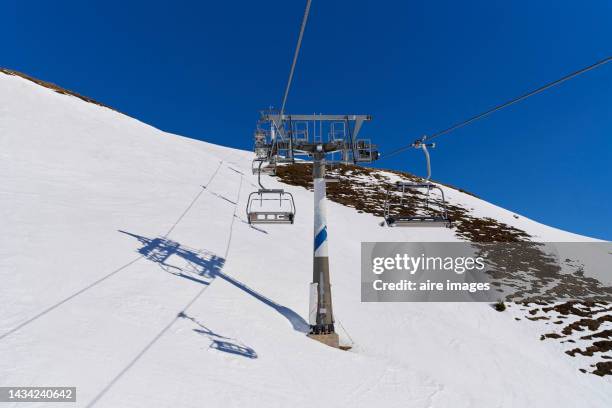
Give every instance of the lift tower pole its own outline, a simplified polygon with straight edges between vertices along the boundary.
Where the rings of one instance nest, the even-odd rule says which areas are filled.
[[[295,156],[306,156],[312,159],[313,167],[314,207],[313,278],[310,287],[309,321],[310,329],[308,336],[332,347],[339,348],[339,337],[335,331],[332,304],[327,234],[325,167],[328,155],[338,152],[342,155],[341,163],[348,164],[369,163],[377,159],[379,155],[376,146],[368,139],[357,139],[363,123],[371,120],[371,115],[329,115],[325,114],[303,115],[292,115],[269,112],[261,113],[260,123],[268,122],[275,131],[275,140],[264,146],[268,151],[271,158],[277,162],[292,162]],[[314,130],[320,125],[321,133],[317,139],[315,130],[314,138],[308,135],[309,122]],[[330,128],[328,140],[323,140],[323,123],[328,123]],[[306,124],[304,133],[298,135],[294,131],[298,123]],[[341,138],[334,129],[334,123],[344,124]]]
[[[311,296],[310,331],[309,336],[328,345],[338,348],[339,344],[339,338],[334,328],[328,251],[326,206],[325,157],[326,153],[322,145],[318,145],[316,150],[312,153],[313,161],[314,211],[314,235],[313,258],[313,280],[311,286]]]

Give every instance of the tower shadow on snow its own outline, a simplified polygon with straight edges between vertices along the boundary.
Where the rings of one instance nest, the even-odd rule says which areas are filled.
[[[118,231],[137,239],[142,245],[137,252],[150,261],[157,263],[163,270],[176,276],[209,286],[216,277],[224,280],[275,310],[287,319],[291,324],[294,330],[304,333],[309,333],[309,324],[293,310],[279,304],[268,298],[234,278],[222,272],[225,259],[205,250],[198,250],[184,246],[176,242],[163,237],[158,237],[153,239],[120,230]],[[175,256],[187,262],[185,266],[180,267],[170,263],[170,258]],[[219,345],[220,350],[225,345]]]

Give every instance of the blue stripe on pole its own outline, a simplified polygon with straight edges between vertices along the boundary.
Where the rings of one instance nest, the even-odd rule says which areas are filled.
[[[327,238],[327,230],[325,225],[315,237],[314,244],[314,249],[315,251],[324,243]]]

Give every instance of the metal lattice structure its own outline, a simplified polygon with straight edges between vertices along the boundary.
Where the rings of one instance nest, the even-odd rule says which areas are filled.
[[[327,163],[342,163],[347,164],[370,163],[379,157],[377,147],[368,139],[359,137],[363,123],[371,120],[371,115],[328,115],[320,114],[300,115],[284,114],[270,109],[261,112],[255,133],[255,149],[256,157],[253,163],[253,170],[260,179],[263,172],[272,173],[278,164],[295,162],[296,158],[311,160],[313,164],[314,207],[313,268],[313,280],[311,284],[310,310],[309,314],[310,336],[338,348],[338,337],[335,332],[332,302],[328,252],[328,233],[326,211],[326,190],[325,169]],[[249,222],[277,223],[289,220],[293,223],[295,212],[291,215],[281,214],[279,209],[274,214],[252,212],[252,198],[262,201],[262,195],[269,193],[277,195],[276,199],[280,201],[283,196],[293,201],[283,190],[267,190],[263,188],[251,194],[247,210]]]
[[[296,157],[311,157],[315,147],[320,145],[325,146],[325,151],[333,154],[325,158],[327,163],[343,163],[347,164],[370,163],[379,157],[377,147],[368,139],[359,137],[363,123],[371,120],[371,115],[329,115],[319,114],[301,115],[281,114],[277,111],[269,109],[261,113],[255,133],[255,152],[257,158],[265,158],[270,165],[275,166],[280,163],[293,163]]]

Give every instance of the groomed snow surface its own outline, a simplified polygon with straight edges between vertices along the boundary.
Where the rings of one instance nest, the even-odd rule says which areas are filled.
[[[330,348],[305,337],[312,250],[312,193],[302,188],[283,186],[294,194],[298,210],[295,224],[251,227],[245,221],[245,199],[255,189],[256,177],[249,173],[253,154],[168,134],[114,111],[61,94],[15,76],[0,74],[0,213],[3,226],[0,249],[0,386],[77,386],[77,406],[116,407],[449,407],[612,407],[611,378],[579,373],[577,361],[562,353],[554,343],[539,341],[537,330],[511,313],[497,313],[487,304],[465,303],[360,303],[360,242],[365,241],[457,241],[451,229],[382,229],[376,217],[328,202],[330,251],[335,314],[342,342],[354,345],[350,352]],[[550,242],[587,239],[550,228],[451,189],[448,198]],[[282,187],[274,179],[264,176],[267,187]],[[43,406],[36,403],[20,403],[13,406]],[[46,406],[66,407],[65,402]]]

